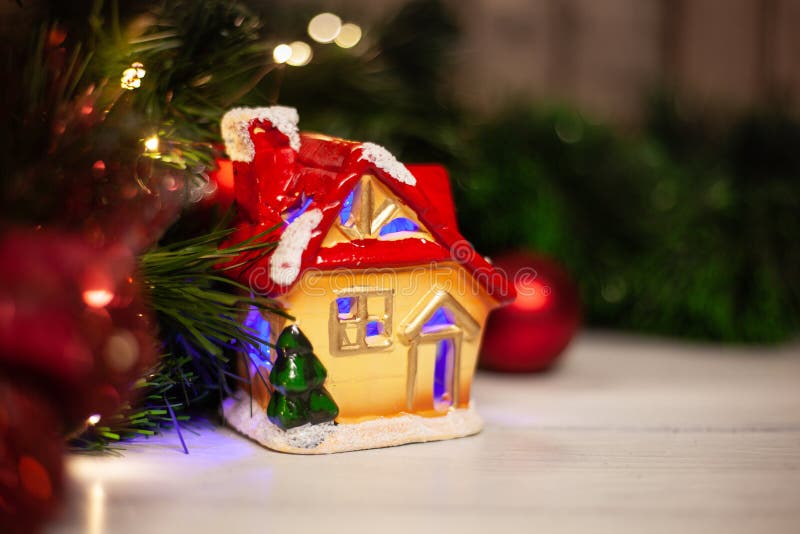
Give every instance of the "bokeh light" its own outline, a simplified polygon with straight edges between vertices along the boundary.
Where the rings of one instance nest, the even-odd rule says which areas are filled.
[[[302,41],[295,41],[289,45],[291,49],[291,54],[286,63],[292,66],[303,66],[309,63],[313,55],[310,45]]]
[[[292,54],[292,50],[290,46],[282,43],[276,46],[273,51],[273,58],[276,63],[282,64],[287,62],[290,58]]]
[[[91,289],[83,291],[82,298],[87,305],[93,308],[101,308],[109,304],[114,297],[114,293],[106,289]]]
[[[121,329],[111,335],[106,343],[104,354],[106,363],[111,370],[118,373],[125,373],[132,369],[138,360],[140,355],[139,346],[135,336],[129,330]]]
[[[341,28],[338,36],[333,40],[340,48],[351,48],[358,44],[362,36],[362,31],[360,27],[353,23],[345,23]]]
[[[342,24],[341,20],[337,15],[330,13],[321,13],[311,19],[308,26],[308,35],[315,41],[322,43],[328,43],[334,41],[342,29]]]
[[[151,152],[156,152],[159,147],[159,139],[157,135],[153,135],[145,140],[144,144],[146,149]]]
[[[123,89],[132,90],[141,87],[141,79],[145,77],[146,71],[143,64],[139,62],[134,62],[131,66],[123,71],[120,81],[120,85]]]

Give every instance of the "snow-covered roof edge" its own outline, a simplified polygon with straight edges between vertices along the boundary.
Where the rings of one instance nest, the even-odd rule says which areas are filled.
[[[299,275],[302,262],[302,255],[308,246],[313,232],[321,222],[323,217],[321,210],[315,209],[306,212],[297,217],[284,231],[275,250],[270,258],[270,277],[275,283],[285,286],[293,283]]]
[[[365,142],[360,145],[361,153],[358,159],[368,161],[399,182],[412,186],[416,186],[416,179],[406,166],[397,160],[393,154],[383,147],[373,143]]]
[[[251,162],[255,156],[255,149],[249,131],[250,124],[255,120],[268,121],[274,127],[289,138],[290,145],[293,150],[299,151],[301,143],[298,126],[299,116],[295,108],[280,106],[248,108],[243,107],[233,108],[226,112],[221,121],[221,131],[227,153],[232,161]]]

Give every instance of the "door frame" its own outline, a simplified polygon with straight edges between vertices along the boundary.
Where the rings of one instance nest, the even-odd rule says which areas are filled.
[[[409,346],[407,367],[406,404],[408,410],[413,412],[413,406],[416,384],[418,364],[418,348],[421,343],[433,342],[448,338],[453,338],[455,346],[454,369],[454,400],[453,405],[457,407],[460,387],[460,371],[461,351],[463,341],[476,339],[480,333],[480,325],[454,297],[441,287],[433,287],[406,316],[398,328],[398,336],[401,341]],[[425,324],[440,307],[445,307],[453,313],[455,324],[441,327],[434,332],[422,332]]]

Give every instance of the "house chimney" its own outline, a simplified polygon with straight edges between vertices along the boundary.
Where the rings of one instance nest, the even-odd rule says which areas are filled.
[[[301,142],[298,127],[299,115],[294,108],[279,106],[252,108],[235,108],[228,111],[223,117],[221,124],[222,136],[225,143],[226,151],[233,162],[235,198],[242,214],[253,222],[258,221],[280,220],[280,214],[273,213],[268,200],[274,199],[283,192],[278,188],[292,173]]]

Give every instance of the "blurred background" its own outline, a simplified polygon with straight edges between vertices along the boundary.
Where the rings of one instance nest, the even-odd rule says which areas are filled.
[[[278,103],[298,107],[302,129],[379,142],[408,162],[439,161],[450,167],[462,230],[481,252],[495,256],[526,249],[546,254],[565,267],[579,287],[584,319],[589,325],[725,342],[773,343],[795,337],[800,321],[800,104],[800,3],[788,0],[325,0],[247,0],[241,4],[258,18],[258,41],[264,45],[264,72],[251,86],[229,85],[230,104]],[[67,24],[85,23],[94,2],[39,2],[2,3],[4,35],[24,34],[26,17],[34,21],[45,12]],[[211,65],[215,38],[192,50],[191,68],[172,60],[165,66],[196,81],[226,65]],[[328,11],[355,28],[337,44],[308,34],[311,18]],[[123,24],[161,6],[161,2],[118,2]],[[218,2],[195,2],[187,11],[213,19],[219,11]],[[286,57],[275,48],[285,45]]]
[[[443,76],[459,103],[478,113],[491,114],[507,107],[510,100],[567,102],[599,119],[626,126],[641,124],[645,116],[648,95],[655,89],[669,87],[704,107],[705,112],[723,114],[776,102],[796,111],[800,94],[800,65],[795,58],[799,44],[800,6],[791,0],[496,0],[446,1],[442,2],[457,32],[443,50],[427,50],[427,54],[444,53]],[[281,8],[304,8],[336,12],[369,28],[413,3],[407,0],[385,0],[377,3],[360,0],[309,1],[280,1]],[[249,1],[255,9],[265,2]],[[420,33],[431,33],[420,27]]]

